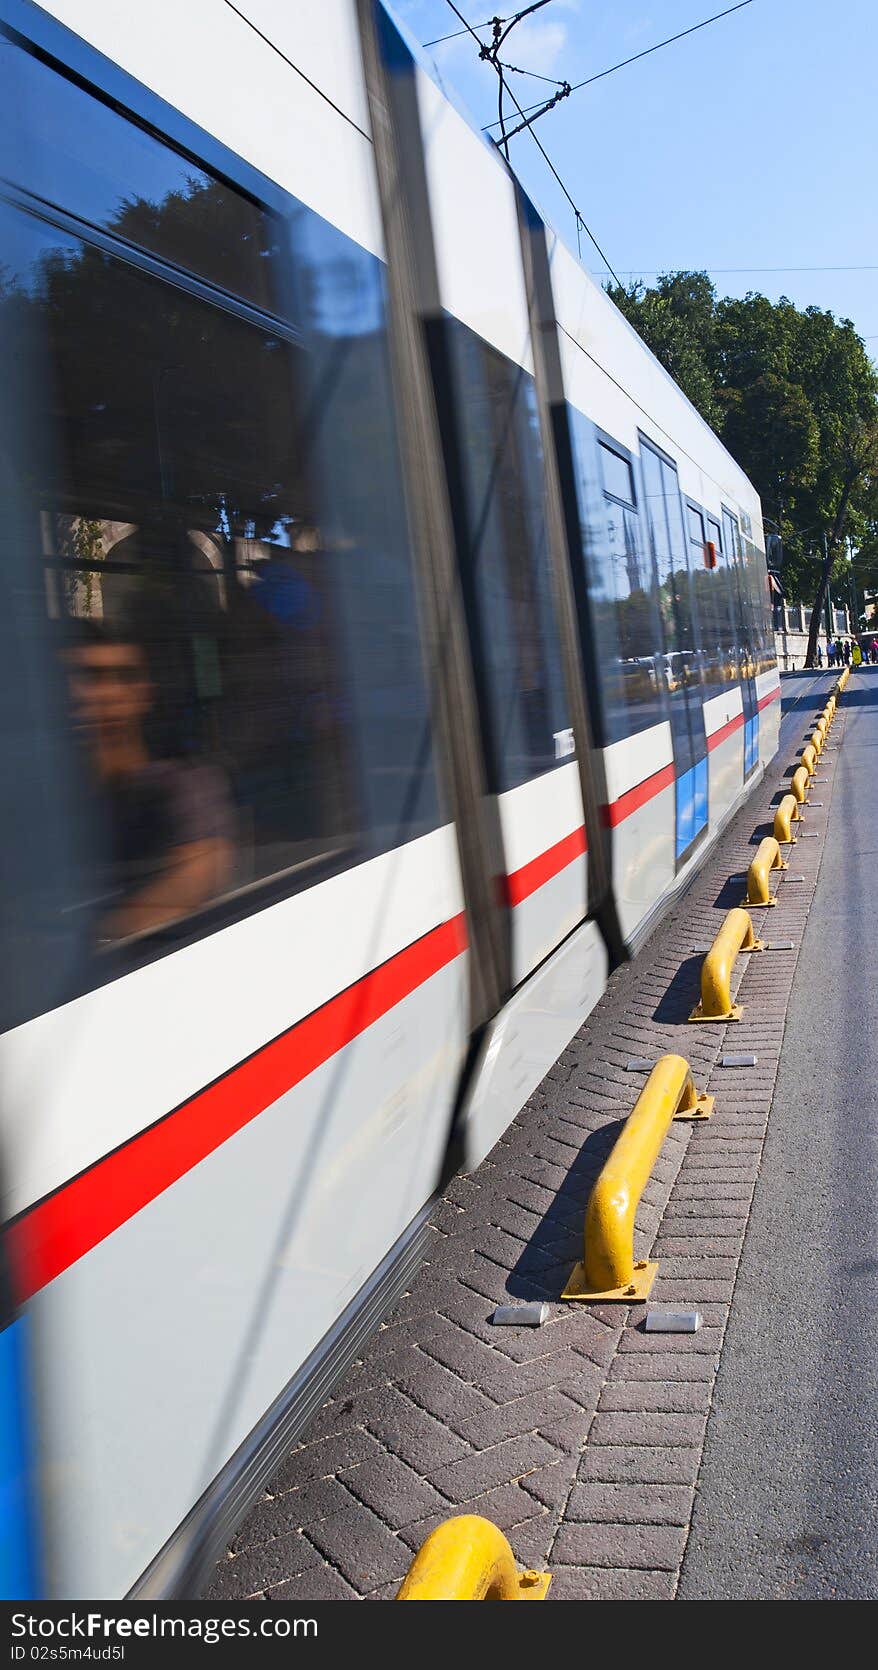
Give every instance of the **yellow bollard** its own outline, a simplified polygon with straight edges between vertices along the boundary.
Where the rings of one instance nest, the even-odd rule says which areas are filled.
[[[800,757],[802,765],[808,773],[809,778],[815,773],[817,766],[817,750],[812,742],[805,746]]]
[[[678,1055],[668,1054],[658,1060],[593,1188],[585,1214],[583,1259],[573,1269],[561,1297],[570,1300],[633,1302],[648,1296],[658,1266],[655,1262],[635,1261],[633,1239],[636,1209],[672,1120],[709,1118],[715,1099],[697,1094],[688,1062]]]
[[[794,773],[790,786],[790,791],[800,805],[806,803],[809,783],[809,774],[805,766],[800,766]]]
[[[749,867],[747,891],[744,903],[748,905],[769,907],[777,905],[778,899],[771,894],[769,886],[769,875],[772,870],[781,870],[789,867],[781,857],[777,839],[772,836],[762,840]]]
[[[750,917],[744,908],[733,908],[729,912],[704,961],[701,973],[701,1000],[689,1017],[690,1022],[713,1022],[739,1020],[743,1011],[740,1005],[732,1004],[730,990],[731,976],[736,956],[741,951],[762,951],[763,943],[755,938]]]
[[[796,836],[791,830],[791,824],[796,821],[801,821],[797,800],[793,794],[786,794],[775,811],[773,830],[774,838],[780,843],[792,843],[796,842]]]
[[[821,753],[823,745],[823,736],[816,727],[811,735],[808,746],[813,747],[817,757]]]
[[[551,1581],[550,1573],[518,1570],[510,1544],[501,1531],[488,1520],[476,1515],[462,1515],[447,1520],[432,1532],[416,1555],[396,1596],[396,1600],[515,1600],[544,1599]]]

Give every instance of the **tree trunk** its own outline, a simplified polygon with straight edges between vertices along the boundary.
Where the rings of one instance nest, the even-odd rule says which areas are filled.
[[[852,491],[861,469],[857,466],[852,468],[844,483],[830,533],[827,540],[826,553],[821,569],[816,594],[812,608],[806,657],[806,668],[814,668],[817,642],[820,630],[820,623],[826,599],[830,574],[845,521]]]

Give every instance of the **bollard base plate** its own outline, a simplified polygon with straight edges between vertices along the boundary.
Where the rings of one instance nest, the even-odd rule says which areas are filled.
[[[690,1122],[706,1120],[710,1118],[714,1110],[715,1098],[711,1095],[700,1095],[694,1108],[686,1110],[680,1110],[674,1116],[674,1122]]]
[[[640,1261],[635,1265],[631,1282],[615,1289],[596,1292],[588,1286],[583,1263],[579,1263],[574,1267],[561,1295],[562,1300],[602,1303],[613,1302],[636,1303],[647,1298],[651,1290],[658,1268],[658,1263],[653,1261]]]
[[[516,1581],[518,1590],[518,1600],[544,1600],[552,1580],[552,1574],[533,1570],[524,1570],[517,1573]]]
[[[706,1015],[702,1013],[700,1002],[688,1017],[689,1023],[703,1023],[708,1024],[715,1023],[736,1022],[741,1020],[743,1013],[743,1006],[734,1003],[728,1012],[718,1015]]]
[[[770,895],[766,900],[754,900],[752,901],[747,898],[741,901],[742,907],[752,909],[772,908],[778,904],[778,900],[776,896]],[[786,869],[788,865],[784,864],[782,868]]]

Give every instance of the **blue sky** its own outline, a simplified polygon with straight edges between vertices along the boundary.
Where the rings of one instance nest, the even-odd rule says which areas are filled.
[[[573,95],[538,123],[539,137],[612,265],[626,282],[631,271],[650,282],[656,269],[705,268],[713,273],[720,294],[744,295],[749,289],[850,317],[878,360],[878,218],[876,214],[878,7],[873,0],[755,0],[741,11]],[[724,8],[723,0],[554,0],[512,32],[504,53],[509,62],[543,74],[578,81]],[[491,67],[479,62],[473,39],[465,35],[432,50],[446,78],[479,125],[496,118],[497,80]],[[542,210],[576,249],[573,215],[527,132],[511,142],[511,162]],[[460,27],[445,0],[390,0],[414,36],[422,42]],[[514,14],[518,4],[456,0],[469,21]],[[522,106],[542,95],[542,83],[516,75],[509,79]],[[583,237],[583,259],[592,271],[603,277],[601,258]],[[871,266],[873,271],[826,271]]]

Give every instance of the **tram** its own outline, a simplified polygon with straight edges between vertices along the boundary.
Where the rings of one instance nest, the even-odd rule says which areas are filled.
[[[0,1098],[4,1319],[0,1357],[5,1419],[0,1564],[4,1593],[58,1598],[195,1595],[234,1525],[414,1272],[442,1180],[486,1155],[599,999],[611,967],[635,952],[777,751],[779,707],[759,500],[742,471],[441,86],[438,75],[381,0],[165,0],[123,9],[110,0],[0,0],[0,375],[2,808]]]

